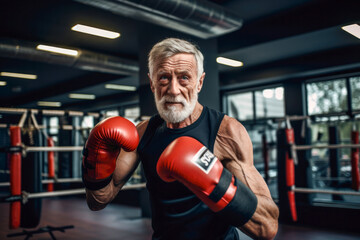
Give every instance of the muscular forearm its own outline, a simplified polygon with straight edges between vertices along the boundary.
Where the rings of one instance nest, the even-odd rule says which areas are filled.
[[[99,202],[96,197],[96,196],[93,191],[86,189],[86,199],[88,207],[93,211],[97,211],[102,209],[106,207],[107,204]]]
[[[86,189],[86,198],[88,206],[91,210],[96,211],[103,209],[107,206],[107,204],[111,202],[116,196],[119,191],[123,185],[123,184],[115,186],[113,180],[108,184],[108,185],[101,189],[97,190],[92,190]]]
[[[238,228],[243,232],[255,239],[274,239],[277,233],[278,229],[278,220],[279,212],[278,208],[271,198],[265,196],[257,195],[258,201],[257,209],[251,219],[244,225]]]

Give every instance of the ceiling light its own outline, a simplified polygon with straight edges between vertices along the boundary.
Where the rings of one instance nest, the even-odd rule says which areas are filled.
[[[78,99],[92,100],[95,99],[96,96],[92,94],[82,94],[72,93],[74,94],[69,94],[69,98]]]
[[[357,24],[350,24],[352,25],[343,26],[342,29],[347,32],[360,39],[360,26]]]
[[[105,88],[108,89],[118,90],[131,91],[136,91],[136,87],[134,86],[119,85],[117,84],[105,84]]]
[[[0,86],[6,86],[7,82],[5,81],[0,81]]]
[[[113,39],[118,38],[120,35],[120,33],[115,32],[102,29],[88,26],[80,24],[77,24],[71,28],[71,30],[89,34],[106,38]]]
[[[41,45],[41,44],[37,46],[36,49],[40,50],[47,51],[55,53],[63,54],[65,55],[76,56],[78,55],[78,51],[76,50],[69,49],[57,47],[45,45]]]
[[[54,107],[61,107],[61,102],[57,102],[43,101],[38,101],[37,104],[39,106]]]
[[[226,65],[234,67],[239,67],[243,66],[243,63],[239,61],[226,58],[222,57],[219,57],[216,59],[217,63]]]
[[[2,72],[1,71],[0,76],[11,77],[17,78],[32,79],[37,79],[37,75],[29,74],[16,73],[6,72]]]

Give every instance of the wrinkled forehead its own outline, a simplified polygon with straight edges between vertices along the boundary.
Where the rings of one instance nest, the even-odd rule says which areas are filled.
[[[193,54],[185,53],[179,53],[169,57],[168,57],[158,61],[155,66],[155,72],[159,72],[178,71],[186,71],[190,72],[193,71],[197,71],[196,68],[197,66],[195,58]]]

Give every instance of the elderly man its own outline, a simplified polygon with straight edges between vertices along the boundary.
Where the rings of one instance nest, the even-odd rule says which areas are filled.
[[[169,37],[153,46],[148,59],[150,87],[153,92],[158,113],[149,120],[141,122],[136,127],[126,119],[119,117],[105,119],[94,127],[85,145],[83,163],[83,180],[87,190],[87,202],[91,210],[100,210],[110,203],[129,178],[140,162],[142,162],[150,198],[152,213],[153,239],[207,239],[239,239],[237,228],[255,239],[274,239],[278,228],[278,210],[262,177],[253,165],[253,153],[252,144],[245,128],[235,119],[202,105],[198,101],[198,94],[202,88],[205,76],[203,69],[203,56],[196,46],[184,40]]]

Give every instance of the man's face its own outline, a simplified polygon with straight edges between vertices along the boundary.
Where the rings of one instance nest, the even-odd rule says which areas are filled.
[[[192,54],[180,53],[166,59],[155,67],[153,74],[150,78],[151,88],[154,94],[156,105],[160,115],[166,122],[177,123],[187,119],[193,111],[197,102],[198,92],[201,90],[204,74],[201,77],[200,81],[198,81],[197,72],[197,66],[195,58]]]

